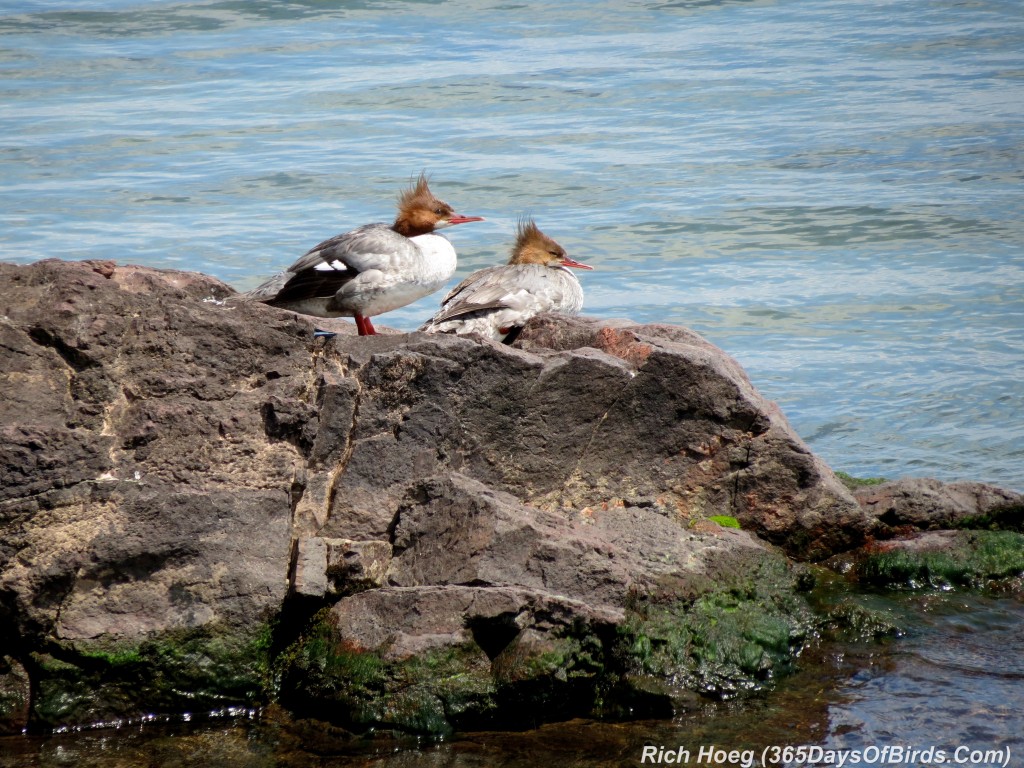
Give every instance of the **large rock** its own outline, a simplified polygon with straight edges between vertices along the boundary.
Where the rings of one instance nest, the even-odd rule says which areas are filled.
[[[798,651],[808,621],[794,571],[765,541],[810,561],[857,546],[874,523],[727,355],[685,329],[556,317],[539,318],[523,332],[519,349],[469,338],[389,333],[360,339],[346,321],[317,323],[340,331],[331,342],[313,339],[311,319],[229,298],[230,288],[201,275],[92,262],[50,261],[27,266],[0,265],[0,336],[6,352],[0,363],[0,633],[14,690],[22,670],[33,680],[32,717],[39,723],[82,722],[132,714],[265,699],[271,648],[296,642],[282,657],[285,699],[301,710],[330,698],[347,723],[433,729],[491,721],[543,693],[551,717],[596,710],[608,685],[652,712],[676,706],[695,691],[716,696],[764,684]],[[469,682],[436,688],[424,657]],[[312,613],[325,608],[302,634],[287,617]],[[744,531],[727,530],[708,520],[716,515],[737,518]]]
[[[607,325],[595,320],[551,316],[530,324],[521,337],[529,352],[450,336],[393,335],[335,342],[345,376],[326,373],[322,381],[320,420],[353,421],[346,445],[312,444],[306,454],[316,466],[327,451],[339,456],[343,466],[307,479],[307,495],[298,506],[309,531],[351,539],[384,537],[409,487],[424,476],[457,471],[541,508],[569,515],[617,506],[648,507],[682,523],[718,515],[730,516],[799,559],[817,560],[860,543],[872,522],[826,465],[807,449],[774,404],[760,397],[736,362],[692,332],[667,326]]]
[[[193,274],[53,261],[26,267],[0,265],[3,395],[0,399],[0,646],[17,655],[36,680],[35,717],[43,723],[75,723],[138,714],[143,707],[218,706],[262,697],[270,625],[286,596],[289,561],[294,447],[267,438],[263,406],[280,387],[296,398],[293,358],[309,361],[293,344],[306,328],[283,315],[258,321],[214,303],[231,290],[214,280]]]
[[[877,520],[876,533],[881,534],[946,529],[963,525],[987,516],[1006,517],[1005,523],[1010,523],[1009,517],[1015,516],[1017,528],[1024,522],[1024,495],[1002,488],[978,482],[959,482],[947,483],[931,478],[903,478],[898,480],[860,487],[854,490],[855,497],[865,510]]]

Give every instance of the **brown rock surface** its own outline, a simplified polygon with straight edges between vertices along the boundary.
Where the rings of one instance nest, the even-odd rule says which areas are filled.
[[[118,684],[119,706],[70,708],[38,698],[32,706],[39,722],[73,722],[131,711],[132,675],[169,655],[151,645],[173,637],[192,653],[177,669],[203,669],[223,648],[219,636],[252,635],[277,617],[289,596],[337,603],[333,613],[382,617],[348,625],[342,643],[379,649],[482,641],[483,660],[495,663],[503,644],[521,654],[551,647],[559,627],[614,625],[638,595],[658,594],[684,603],[742,576],[749,562],[777,559],[756,536],[775,542],[797,559],[819,559],[861,543],[872,521],[728,356],[686,329],[557,317],[538,318],[523,332],[520,349],[458,337],[395,333],[359,338],[346,321],[317,323],[340,331],[332,341],[313,340],[311,319],[245,302],[224,301],[232,289],[202,275],[98,263],[47,261],[28,266],[0,265],[0,384],[0,640],[44,692],[75,684],[86,702],[101,650]],[[737,517],[745,531],[728,531],[706,521],[713,514]],[[252,696],[252,685],[233,682],[232,696]],[[421,616],[406,609],[410,600],[433,608]],[[502,615],[495,631],[472,631],[493,619]],[[269,644],[255,637],[252,646],[265,655]],[[69,682],[69,664],[85,675]]]
[[[973,482],[946,483],[930,478],[904,478],[898,480],[857,488],[853,495],[865,510],[879,521],[879,533],[909,529],[925,531],[950,528],[970,518],[991,514],[1000,510],[1024,505],[1024,495],[988,484]]]

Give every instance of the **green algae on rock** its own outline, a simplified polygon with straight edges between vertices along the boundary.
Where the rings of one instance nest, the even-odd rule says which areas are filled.
[[[998,585],[1024,573],[1024,534],[1011,531],[940,531],[922,534],[908,540],[886,543],[881,551],[870,552],[857,566],[857,576],[865,584],[896,588],[935,588],[944,589],[953,587],[984,588]]]
[[[881,477],[860,477],[854,476],[842,471],[835,471],[836,477],[851,491],[861,488],[879,485],[887,482],[887,478]]]
[[[391,588],[358,594],[315,616],[310,627],[283,657],[281,699],[297,713],[324,718],[357,731],[375,728],[442,734],[458,729],[535,724],[548,720],[587,716],[613,717],[667,714],[684,710],[699,701],[726,699],[770,688],[778,677],[789,673],[818,621],[802,592],[802,574],[779,555],[765,550],[723,556],[717,571],[696,579],[665,578],[662,588],[630,594],[624,612],[585,613],[581,604],[576,618],[566,614],[565,599],[504,587]],[[383,615],[389,615],[394,632],[380,631]]]
[[[347,648],[339,644],[329,611],[323,610],[313,617],[309,628],[281,658],[281,701],[296,713],[333,722],[356,731],[381,728],[416,733],[442,735],[452,732],[452,721],[479,718],[494,708],[495,687],[491,679],[488,659],[472,642],[433,650],[399,660],[387,659],[378,651]]]
[[[207,711],[230,706],[261,707],[268,699],[270,660],[270,626],[264,625],[242,636],[216,627],[174,631],[133,644],[81,641],[31,654],[29,665],[36,687],[32,709],[33,723],[52,727],[101,723],[133,718],[148,712],[184,712]]]
[[[989,509],[982,513],[957,520],[953,527],[957,529],[970,530],[1015,531],[1019,533],[1024,533],[1024,504],[1018,503],[999,506]]]
[[[720,700],[770,687],[774,679],[793,670],[794,661],[818,622],[801,590],[800,576],[780,557],[767,554],[747,562],[746,567],[731,572],[737,575],[723,580],[711,591],[689,600],[669,594],[638,595],[630,602],[625,622],[619,627],[615,653],[625,673],[623,681],[636,695],[627,697],[632,707],[642,706],[657,711],[658,706],[649,700],[641,706],[640,700],[663,697],[662,710],[677,711],[697,701],[693,694]],[[722,568],[723,575],[732,569]]]
[[[425,611],[452,602],[462,603],[461,611],[469,611],[467,632],[451,634],[449,626],[439,635],[415,640],[428,646],[399,652],[391,641],[373,649],[362,648],[347,640],[336,611],[322,611],[312,618],[309,628],[281,657],[281,702],[299,715],[322,718],[357,732],[380,729],[445,736],[454,730],[518,725],[526,728],[550,720],[585,714],[592,709],[602,669],[603,644],[591,628],[578,621],[544,631],[528,628],[497,644],[494,618],[500,626],[511,616],[506,611],[493,616],[492,601],[509,608],[507,590],[437,589],[426,601]],[[546,605],[538,609],[550,615],[558,612],[558,606]]]
[[[21,731],[28,719],[31,700],[30,679],[24,666],[10,657],[0,655],[0,734]]]

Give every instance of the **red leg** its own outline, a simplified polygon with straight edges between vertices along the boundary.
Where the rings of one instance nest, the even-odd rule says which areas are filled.
[[[376,332],[371,322],[369,317],[365,317],[356,313],[354,317],[357,327],[358,333],[360,336],[371,335],[375,335]]]

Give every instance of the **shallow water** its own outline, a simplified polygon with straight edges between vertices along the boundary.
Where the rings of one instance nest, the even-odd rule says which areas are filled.
[[[863,759],[846,759],[849,766],[937,764],[906,760],[887,762],[874,758],[871,748],[943,751],[950,766],[959,747],[972,751],[1010,750],[1011,765],[1017,765],[1024,750],[1024,605],[1021,599],[945,594],[876,596],[872,604],[908,630],[904,637],[879,644],[826,646],[807,653],[798,672],[765,699],[713,706],[669,722],[596,723],[584,721],[550,725],[528,732],[464,734],[442,743],[383,740],[352,742],[337,737],[327,728],[293,723],[270,713],[161,725],[149,724],[32,738],[0,738],[0,768],[102,767],[215,765],[224,768],[308,768],[398,768],[432,766],[452,768],[532,768],[545,765],[584,768],[643,765],[644,747],[689,750],[691,765],[743,768],[738,762],[700,760],[701,747],[753,752],[758,762],[770,746],[819,747],[822,751],[859,750]],[[987,768],[995,763],[969,760],[962,764]]]
[[[241,288],[250,288],[323,238],[367,221],[390,219],[396,191],[423,168],[431,172],[435,191],[465,214],[484,214],[489,221],[449,231],[461,254],[460,274],[504,259],[517,217],[526,213],[596,271],[584,275],[587,313],[689,325],[738,358],[764,393],[780,402],[799,433],[835,467],[860,476],[934,475],[946,479],[978,479],[1024,490],[1024,427],[1020,411],[1024,341],[1024,17],[1016,0],[871,2],[867,0],[618,2],[468,0],[461,3],[333,0],[161,2],[24,0],[0,6],[0,258],[25,262],[44,257],[101,258],[207,271]],[[431,314],[436,295],[386,316],[382,322],[408,331]]]

